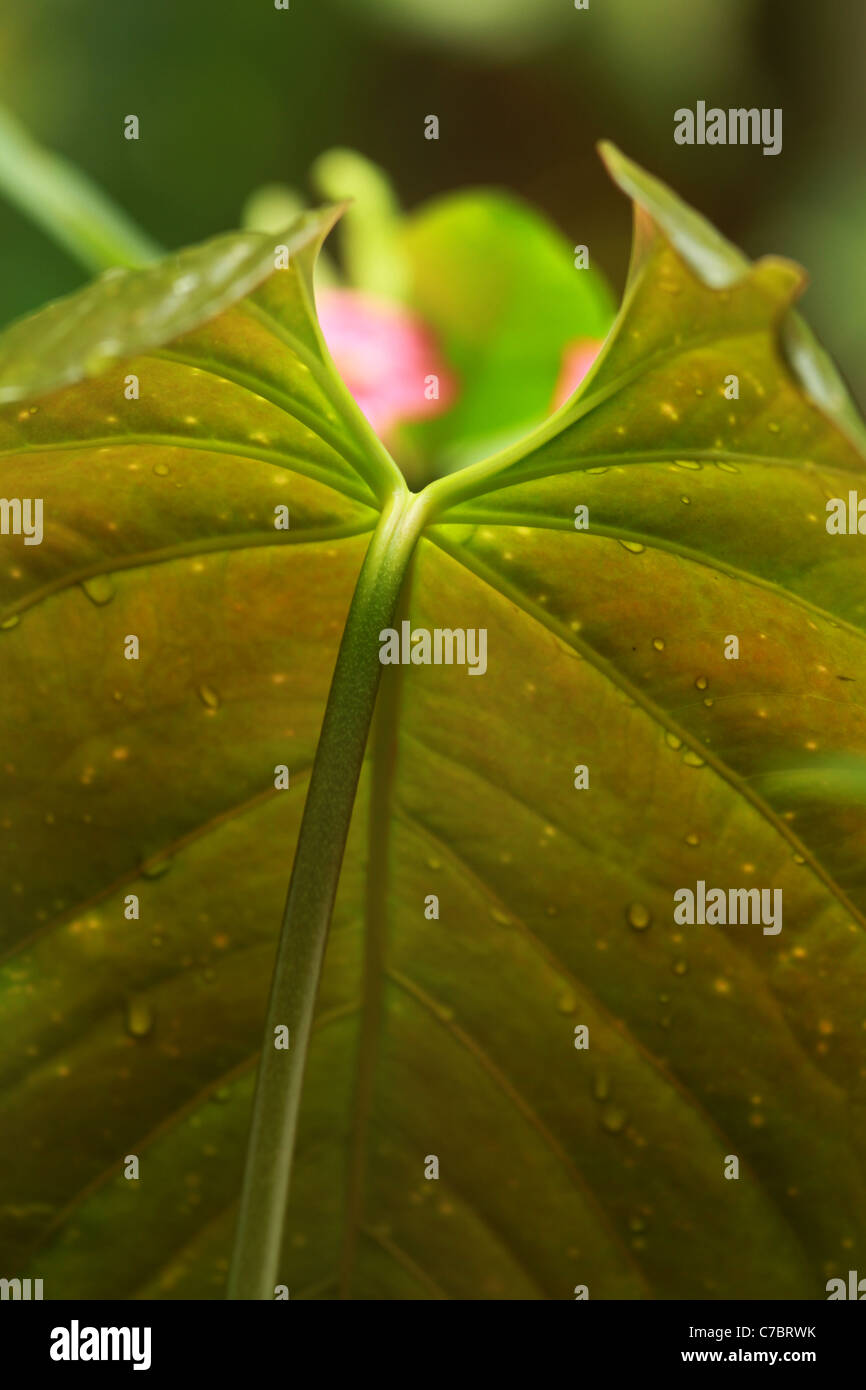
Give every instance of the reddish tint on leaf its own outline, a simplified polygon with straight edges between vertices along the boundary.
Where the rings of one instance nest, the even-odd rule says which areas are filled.
[[[591,367],[602,345],[602,339],[581,338],[568,345],[564,349],[560,371],[551,406],[552,411],[557,409],[565,403],[574,392]]]
[[[399,423],[439,414],[451,405],[456,395],[456,379],[443,362],[432,332],[415,316],[402,308],[355,290],[329,289],[317,294],[318,315],[327,346],[349,390],[371,424],[380,436]],[[436,389],[428,378],[438,378],[438,398],[427,399]]]

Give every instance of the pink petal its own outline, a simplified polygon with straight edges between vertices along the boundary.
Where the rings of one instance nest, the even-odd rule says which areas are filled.
[[[398,423],[437,415],[449,407],[456,394],[456,381],[440,357],[433,335],[424,323],[404,309],[358,291],[328,288],[317,295],[318,316],[327,346],[349,390],[374,429],[382,435]],[[438,399],[427,399],[428,377],[438,377]]]
[[[551,410],[556,410],[565,403],[574,392],[591,367],[602,345],[602,340],[583,338],[568,344],[563,353],[560,371],[552,402]]]

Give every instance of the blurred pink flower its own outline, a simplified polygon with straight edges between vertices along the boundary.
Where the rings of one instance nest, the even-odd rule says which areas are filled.
[[[603,340],[584,338],[576,340],[565,347],[563,354],[559,377],[554,393],[551,410],[555,410],[564,404],[577,388],[591,367],[602,345]]]
[[[416,420],[439,414],[451,405],[456,394],[456,380],[442,361],[433,334],[424,323],[406,309],[351,289],[324,289],[317,296],[318,318],[329,350],[346,385],[376,433],[383,435],[400,422]],[[438,398],[428,399],[433,388],[428,378],[438,378]]]

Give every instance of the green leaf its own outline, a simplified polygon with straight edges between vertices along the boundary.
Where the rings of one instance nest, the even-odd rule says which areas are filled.
[[[405,296],[408,271],[405,255],[400,244],[400,211],[398,202],[385,172],[356,152],[348,149],[335,148],[320,156],[311,170],[311,181],[326,199],[346,205],[340,231],[343,266],[349,283],[353,288],[389,300],[400,300]]]
[[[59,156],[41,148],[10,113],[0,107],[0,187],[5,195],[92,272],[98,271],[107,266],[135,267],[157,259],[161,253],[159,246],[143,232],[74,166]]]
[[[549,414],[566,347],[581,339],[603,339],[611,326],[615,307],[603,279],[594,268],[576,269],[574,249],[556,229],[519,199],[496,191],[474,190],[445,196],[425,205],[406,220],[404,238],[412,273],[411,302],[422,318],[436,328],[446,359],[456,371],[459,396],[452,409],[408,432],[417,445],[443,460],[446,470],[464,465],[515,439]]]
[[[268,1035],[232,1291],[268,1297],[278,1281],[295,1297],[571,1299],[582,1283],[593,1298],[822,1298],[827,1277],[864,1265],[864,743],[864,560],[859,538],[827,535],[825,500],[857,488],[865,462],[842,382],[790,314],[803,277],[783,260],[734,267],[728,248],[653,180],[609,150],[611,171],[636,201],[635,255],[618,323],[580,393],[529,439],[409,496],[335,379],[309,313],[310,254],[200,325],[96,377],[2,409],[4,494],[45,497],[45,542],[2,538],[0,652],[3,662],[3,975],[2,1267],[45,1279],[45,1296],[219,1297],[225,1288],[255,1067],[288,862],[310,786],[267,1027],[282,1002],[305,1013],[345,830],[349,831],[312,1030],[282,1253],[270,1237],[257,1268],[248,1237],[262,1227],[256,1175],[280,1208],[295,1126],[273,1077],[296,1093],[305,1041],[279,1054]],[[414,628],[486,628],[488,667],[387,665],[350,825],[346,823],[378,665],[377,625],[407,619]],[[783,889],[783,929],[676,925],[673,893],[702,879],[711,887]],[[273,506],[286,497],[293,529],[273,532]],[[141,636],[141,661],[122,660],[128,633]],[[140,375],[141,400],[124,401],[126,373]],[[290,790],[273,790],[273,767],[290,766]],[[140,920],[123,918],[127,894],[140,895]],[[130,1154],[141,1158],[139,1181],[122,1177]],[[575,766],[589,767],[589,790],[574,789]],[[723,1178],[727,1155],[739,1157],[739,1180]],[[589,530],[574,529],[577,505],[589,506]]]

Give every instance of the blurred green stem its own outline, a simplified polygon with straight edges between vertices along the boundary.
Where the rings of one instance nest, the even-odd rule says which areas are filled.
[[[164,254],[162,248],[142,231],[121,211],[81,172],[63,158],[41,148],[8,112],[0,107],[0,193],[38,224],[88,270],[94,272],[117,266],[135,268],[159,259]]]

